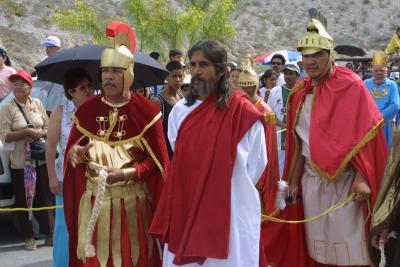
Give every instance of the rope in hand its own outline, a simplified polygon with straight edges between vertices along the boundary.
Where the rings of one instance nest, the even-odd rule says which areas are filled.
[[[99,176],[97,190],[95,198],[95,201],[86,232],[85,247],[85,256],[86,258],[95,256],[96,254],[94,246],[91,243],[95,227],[97,221],[103,204],[103,200],[105,192],[107,177],[108,175],[106,171],[104,166],[98,164],[93,162],[89,162],[88,167],[99,172]]]
[[[320,214],[316,216],[302,220],[297,220],[289,221],[274,217],[262,214],[262,221],[269,221],[281,223],[296,224],[311,222],[315,221],[326,215],[327,215],[332,212],[335,211],[344,206],[355,198],[355,193],[353,193],[339,203],[331,207],[324,211]]]

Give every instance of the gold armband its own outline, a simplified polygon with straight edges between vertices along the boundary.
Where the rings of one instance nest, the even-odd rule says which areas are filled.
[[[123,180],[126,181],[133,180],[136,176],[136,169],[132,167],[128,167],[130,168],[124,168],[122,169],[123,173]]]

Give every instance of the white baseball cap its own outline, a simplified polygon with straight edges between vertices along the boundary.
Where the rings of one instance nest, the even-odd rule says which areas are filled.
[[[58,37],[54,36],[48,36],[44,42],[40,43],[41,46],[50,47],[60,47],[61,45],[60,39]]]

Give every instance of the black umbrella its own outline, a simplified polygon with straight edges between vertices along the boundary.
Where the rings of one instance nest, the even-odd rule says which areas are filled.
[[[45,59],[37,65],[35,67],[38,76],[38,80],[48,81],[56,83],[63,84],[64,76],[67,71],[74,68],[83,68],[90,74],[94,85],[96,89],[100,88],[99,73],[100,75],[100,60],[102,51],[105,49],[105,46],[89,45],[82,46],[68,49],[64,49],[52,56]],[[169,72],[158,62],[149,56],[141,52],[135,52],[134,72],[135,76],[134,83],[131,88],[134,89],[146,86],[151,86],[163,84]]]
[[[362,56],[366,55],[366,53],[361,47],[354,45],[338,45],[333,49],[339,54],[340,54],[352,57],[357,56]]]

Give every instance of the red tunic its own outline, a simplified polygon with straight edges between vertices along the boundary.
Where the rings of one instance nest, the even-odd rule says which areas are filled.
[[[165,188],[151,227],[150,232],[156,235],[168,244],[168,249],[175,254],[174,264],[179,265],[196,262],[201,264],[208,258],[224,259],[228,258],[230,229],[231,193],[231,180],[237,151],[237,146],[243,136],[257,120],[263,120],[263,116],[247,99],[243,93],[234,90],[227,107],[220,109],[216,107],[216,94],[212,94],[199,106],[186,117],[179,129],[173,157]]]
[[[307,93],[314,92],[315,98],[311,114],[310,133],[310,146],[311,162],[323,178],[333,180],[340,176],[343,170],[348,164],[352,164],[355,169],[365,177],[371,189],[370,203],[372,207],[375,202],[388,153],[383,132],[380,126],[382,122],[382,117],[362,80],[351,71],[341,67],[334,67],[331,74],[323,81],[313,88],[311,84],[311,78],[307,77],[296,84],[288,100],[287,109],[287,121],[286,156],[283,177],[291,180],[295,161],[301,152],[300,143],[295,132],[298,116]],[[305,240],[304,225],[298,224],[267,223],[267,230],[270,235],[265,246],[269,263],[274,266],[278,267],[295,266],[299,267],[318,266],[308,255]],[[279,214],[280,218],[288,220],[300,220],[304,219],[302,202],[298,204],[290,205]],[[275,194],[270,196],[275,198]]]
[[[131,164],[137,169],[138,179],[146,181],[151,193],[153,203],[146,203],[150,213],[150,221],[152,217],[152,213],[159,198],[164,182],[164,176],[166,172],[168,157],[160,119],[159,112],[152,102],[136,94],[132,94],[128,104],[117,108],[120,115],[127,115],[127,120],[123,128],[126,132],[122,139],[123,142],[136,136],[142,135],[152,150],[145,149],[145,156],[142,161]],[[74,169],[66,156],[63,185],[64,199],[64,210],[69,236],[69,265],[74,267],[85,266],[100,266],[96,257],[89,258],[85,263],[77,258],[78,213],[80,200],[85,189],[87,179],[85,175],[86,165],[80,164]],[[101,100],[103,96],[99,95],[84,103],[76,112],[74,116],[74,124],[71,131],[66,151],[66,155],[74,144],[85,145],[90,138],[102,138],[97,135],[99,128],[99,123],[95,118],[101,116],[107,117],[115,108],[106,104]],[[158,254],[154,249],[151,260],[147,255],[147,237],[146,230],[148,226],[143,221],[140,206],[140,200],[137,200],[137,217],[140,252],[138,263],[135,267],[160,266]],[[125,213],[124,204],[122,200],[121,205],[121,238],[120,242],[122,267],[133,267],[130,250],[130,243],[126,218],[131,215]],[[107,266],[113,266],[112,255],[112,246],[110,241],[110,255]],[[107,142],[122,141],[117,137],[111,134]],[[93,243],[96,244],[96,230],[95,230]],[[119,130],[115,125],[113,132]],[[106,130],[110,127],[106,122]]]
[[[275,194],[277,189],[277,183],[279,179],[279,164],[277,147],[276,124],[276,118],[274,113],[270,107],[260,98],[255,105],[258,110],[264,115],[267,152],[267,157],[268,161],[266,169],[257,185],[257,187],[260,192],[260,196],[263,208],[263,214],[271,215],[275,210],[275,202],[273,198],[269,197],[271,194]],[[260,266],[266,266],[266,257],[267,253],[263,244],[268,240],[270,234],[266,230],[266,225],[268,222],[264,221],[261,226],[261,245]]]

